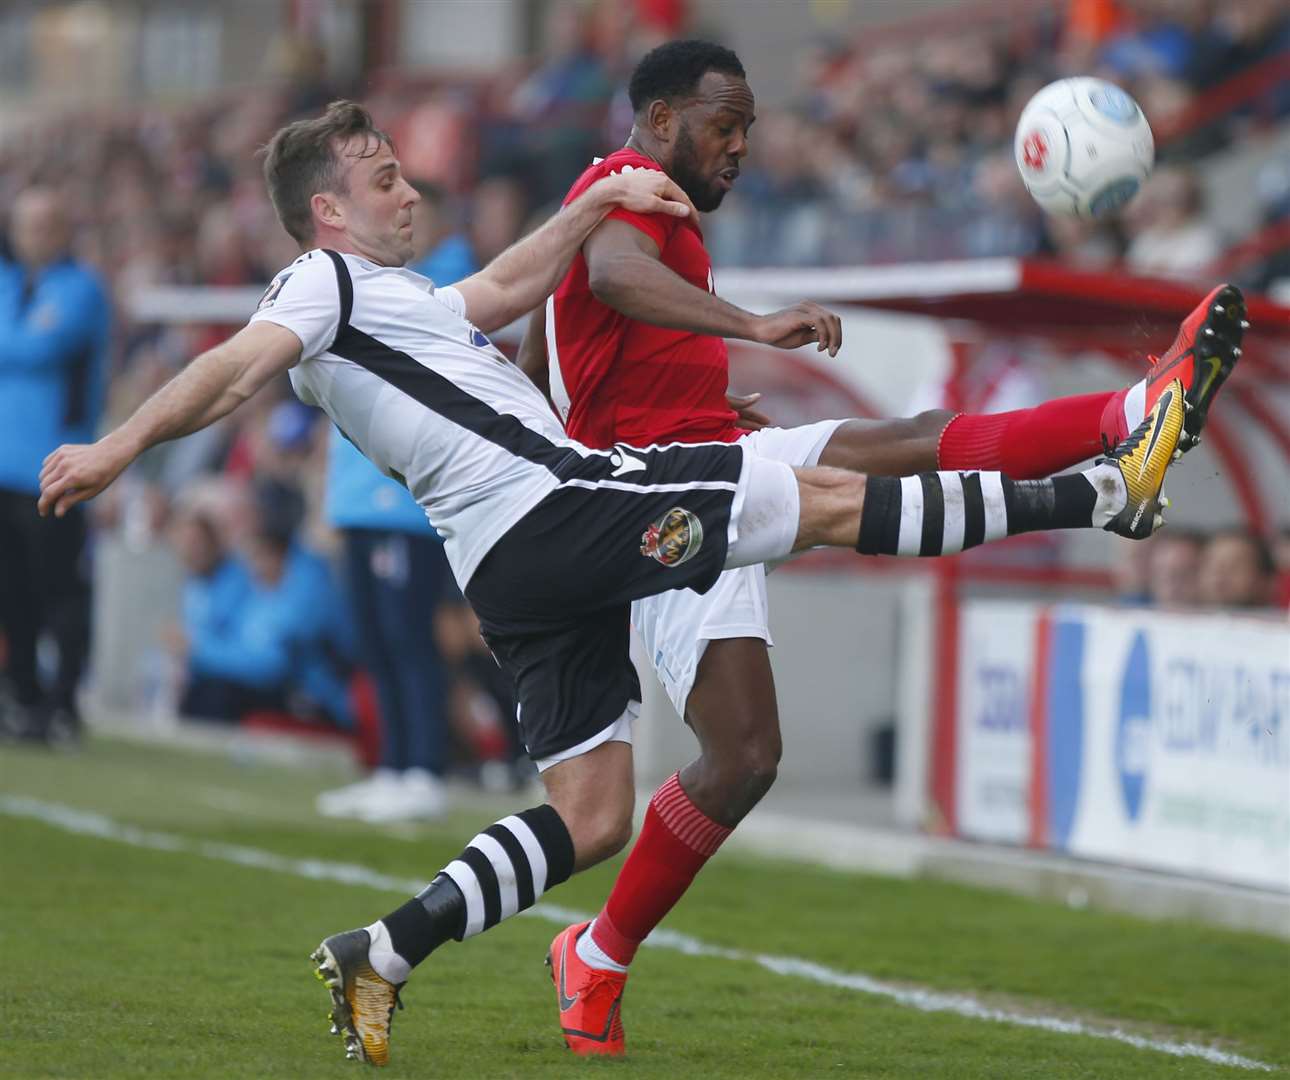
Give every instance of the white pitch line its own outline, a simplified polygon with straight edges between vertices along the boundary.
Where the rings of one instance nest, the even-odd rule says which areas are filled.
[[[1115,1041],[1172,1056],[1201,1058],[1211,1063],[1250,1070],[1273,1071],[1272,1065],[1202,1044],[1155,1039],[1090,1022],[1005,1010],[982,1002],[968,994],[955,994],[893,985],[863,974],[839,971],[811,961],[714,946],[675,931],[656,929],[644,944],[694,956],[755,963],[770,972],[876,996],[925,1012],[946,1012],[970,1018]],[[416,893],[424,886],[424,880],[403,879],[356,864],[314,859],[297,859],[256,848],[197,840],[122,824],[99,814],[30,798],[0,795],[0,814],[36,820],[68,832],[160,851],[188,853],[244,866],[404,894]],[[523,913],[563,926],[590,918],[586,913],[542,903]]]

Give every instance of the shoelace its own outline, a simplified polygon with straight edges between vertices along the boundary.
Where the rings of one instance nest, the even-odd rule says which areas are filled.
[[[1145,425],[1141,424],[1107,455],[1110,459],[1117,460],[1130,454],[1141,442],[1145,434]]]
[[[587,980],[585,987],[581,989],[585,999],[589,998],[605,987],[614,991],[615,996],[622,992],[624,981],[619,973],[599,969],[589,968],[587,972]]]

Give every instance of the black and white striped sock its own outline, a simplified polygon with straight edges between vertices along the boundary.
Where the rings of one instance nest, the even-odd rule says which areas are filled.
[[[367,928],[373,941],[368,955],[376,971],[391,982],[403,983],[411,970],[441,944],[451,938],[463,940],[487,929],[534,904],[546,891],[568,879],[574,868],[574,849],[568,830],[553,807],[545,804],[499,820],[472,839],[459,856],[447,865],[423,891],[393,912]]]
[[[1094,470],[1035,481],[1014,481],[998,472],[933,472],[904,478],[867,476],[857,550],[864,555],[935,556],[952,554],[994,540],[1024,532],[1105,525],[1124,505],[1124,496],[1108,497],[1103,489],[1123,491],[1123,485],[1094,484],[1091,474],[1097,470],[1108,470],[1108,478],[1118,480],[1119,474],[1110,466],[1097,466]]]

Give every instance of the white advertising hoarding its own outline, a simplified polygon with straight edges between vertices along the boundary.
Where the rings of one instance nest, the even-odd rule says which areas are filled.
[[[961,615],[956,730],[956,820],[959,833],[979,839],[1022,844],[1028,836],[1031,744],[1029,717],[1037,609],[1032,603],[966,604]]]
[[[1079,733],[1066,729],[1065,745],[1082,747],[1077,761],[1049,757],[1050,843],[1075,854],[1290,891],[1290,628],[1281,623],[1222,616],[1153,615],[1082,608],[1074,620],[1084,629],[1078,685],[1083,707],[1048,709],[1049,740],[1059,736],[1058,725],[1079,725]],[[1053,681],[1063,665],[1059,635],[1054,634]],[[1071,622],[1069,610],[1058,615],[1058,623]]]
[[[1030,841],[1085,857],[1290,892],[1290,626],[1283,620],[1215,614],[1163,614],[1143,610],[1072,606],[1046,609],[1038,605],[977,601],[963,605],[960,627],[955,759],[957,832],[974,838],[1019,843]]]

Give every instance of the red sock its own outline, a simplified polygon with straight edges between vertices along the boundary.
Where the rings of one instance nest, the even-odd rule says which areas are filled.
[[[1001,471],[1015,480],[1046,477],[1078,464],[1103,451],[1101,432],[1103,412],[1116,391],[1056,399],[1033,408],[997,414],[960,414],[950,421],[942,433],[938,450],[938,465],[940,469]]]
[[[732,831],[711,820],[692,802],[681,787],[678,774],[673,774],[652,796],[639,837],[622,868],[605,905],[592,926],[593,942],[616,962],[628,966],[640,944],[682,896],[705,863]]]

